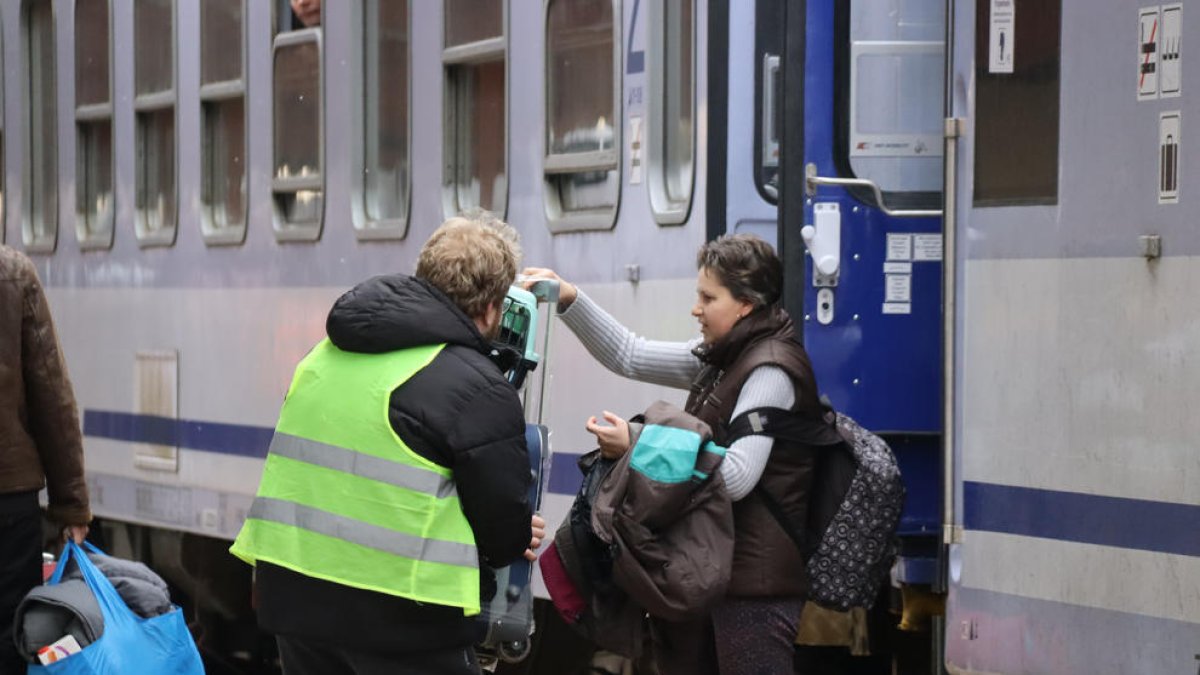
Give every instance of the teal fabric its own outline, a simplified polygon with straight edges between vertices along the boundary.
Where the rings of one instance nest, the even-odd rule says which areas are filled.
[[[705,444],[703,451],[707,453],[718,455],[723,458],[726,454],[726,448],[718,445],[711,441],[710,441]],[[703,482],[709,478],[709,474],[697,469],[693,471],[693,477],[698,481]]]
[[[656,425],[647,425],[643,429],[637,443],[632,450],[633,454],[630,461],[631,468],[653,480],[664,483],[681,483],[692,478],[701,439],[700,435],[692,431],[671,427]]]

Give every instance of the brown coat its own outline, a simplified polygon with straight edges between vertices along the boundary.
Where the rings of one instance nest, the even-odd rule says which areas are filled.
[[[687,403],[686,410],[711,426],[716,443],[726,446],[725,432],[744,382],[754,368],[767,364],[783,368],[797,389],[793,412],[820,416],[821,410],[811,365],[804,349],[795,339],[792,321],[780,310],[759,310],[738,322],[732,330],[709,350],[699,354],[707,365],[697,377]],[[728,594],[733,597],[798,596],[807,593],[808,581],[804,562],[796,545],[772,515],[760,497],[754,492],[732,505],[736,537],[732,574]],[[777,439],[759,482],[780,504],[793,523],[805,523],[807,519],[817,451],[811,446]]]
[[[44,294],[32,262],[24,254],[5,246],[0,246],[0,495],[39,490],[48,486],[50,519],[64,525],[85,524],[91,520],[84,472],[80,424],[72,389]]]
[[[670,621],[683,621],[703,616],[724,596],[729,582],[734,543],[734,528],[729,498],[718,470],[725,453],[709,451],[710,426],[668,403],[657,401],[644,414],[644,427],[637,425],[637,434],[631,426],[632,449],[621,457],[602,483],[593,505],[592,523],[595,533],[614,548],[613,581],[651,616]],[[651,468],[637,466],[638,461],[664,461],[667,455],[686,458],[676,470],[686,467],[688,477],[653,475],[667,471],[661,464]],[[685,431],[681,436],[659,436],[642,446],[651,428]]]

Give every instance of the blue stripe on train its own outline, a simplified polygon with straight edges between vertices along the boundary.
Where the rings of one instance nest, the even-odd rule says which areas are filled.
[[[1196,536],[1196,523],[1200,522],[1200,506],[971,482],[964,483],[964,526],[969,530],[978,530],[1200,557],[1200,537]],[[133,442],[170,445],[191,449],[256,458],[265,458],[273,432],[272,428],[160,417],[108,411],[84,410],[83,431],[86,436]],[[549,493],[569,496],[577,493],[582,477],[576,465],[579,454],[553,453],[546,488]]]
[[[979,530],[1123,548],[1200,557],[1200,536],[1196,527],[1200,520],[1200,505],[1161,502],[972,482],[964,482],[964,524],[967,530]]]
[[[249,457],[265,458],[273,435],[273,428],[168,418],[158,416],[94,410],[84,410],[83,433],[87,436],[142,443],[157,444]]]
[[[168,418],[150,415],[86,409],[83,418],[83,432],[85,436],[131,442],[167,445],[190,449],[249,457],[265,458],[273,433],[273,428],[265,427]],[[579,456],[574,454],[552,455],[550,473],[546,488],[551,493],[575,495],[583,478],[575,464]]]

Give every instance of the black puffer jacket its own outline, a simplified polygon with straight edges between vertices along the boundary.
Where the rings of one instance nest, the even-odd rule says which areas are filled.
[[[400,274],[370,278],[342,296],[331,310],[326,327],[329,338],[340,350],[375,353],[446,342],[447,346],[433,361],[392,393],[389,414],[393,428],[415,453],[452,470],[465,515],[473,529],[482,564],[499,567],[518,559],[530,543],[529,464],[524,437],[524,418],[517,392],[505,379],[499,367],[489,359],[490,346],[471,321],[445,295],[422,280]],[[475,640],[474,621],[457,608],[413,602],[399,597],[356,589],[304,576],[260,561],[258,568],[259,622],[269,632],[334,644],[343,648],[381,654],[466,646]],[[485,569],[482,585],[486,593],[494,585]]]

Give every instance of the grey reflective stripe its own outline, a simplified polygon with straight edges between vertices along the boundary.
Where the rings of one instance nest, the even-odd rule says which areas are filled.
[[[411,559],[478,569],[478,553],[474,545],[423,538],[345,517],[293,502],[273,498],[257,497],[253,503],[247,517],[292,526],[352,543]]]
[[[440,475],[434,471],[295,436],[276,431],[268,451],[276,455],[366,478],[441,498],[456,495],[456,489],[452,479]]]

